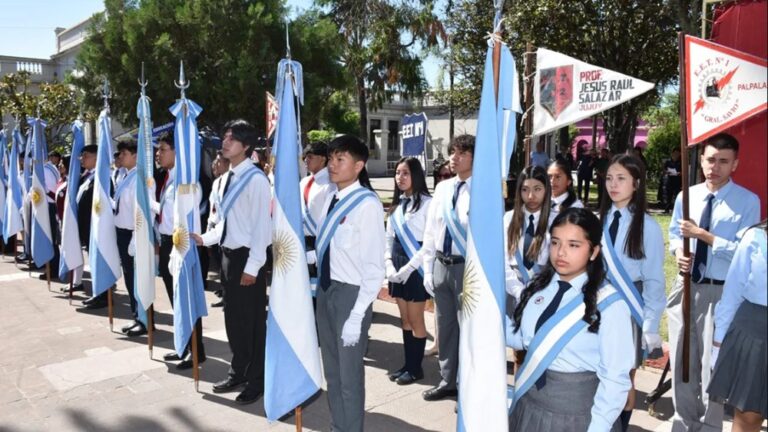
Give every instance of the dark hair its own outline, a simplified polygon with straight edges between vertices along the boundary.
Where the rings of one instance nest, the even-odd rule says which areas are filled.
[[[365,164],[367,162],[369,155],[367,146],[358,138],[349,134],[336,137],[328,144],[328,156],[337,153],[348,153],[356,161],[361,161]],[[358,180],[362,186],[373,191],[373,189],[365,165],[358,176]]]
[[[648,208],[646,194],[646,184],[645,180],[646,176],[645,167],[641,160],[634,156],[625,154],[620,154],[613,157],[609,165],[619,164],[627,170],[633,178],[633,183],[635,188],[627,208],[632,212],[633,216],[631,221],[624,250],[629,257],[637,260],[645,258],[643,242],[644,220]],[[604,191],[599,212],[601,222],[604,226],[610,218],[609,212],[612,205],[612,201],[607,191],[606,181],[603,184]]]
[[[67,172],[69,171],[69,168],[71,157],[70,155],[66,155],[61,158],[60,164],[64,167]]]
[[[164,142],[170,146],[171,148],[175,150],[175,144],[174,135],[172,131],[165,131],[159,135],[156,141],[158,142],[158,146],[160,142]]]
[[[461,134],[463,135],[456,136],[450,144],[449,149],[449,154],[453,153],[457,150],[471,153],[474,157],[475,141],[475,136],[468,134]]]
[[[559,211],[562,211],[568,208],[575,202],[577,198],[573,185],[573,181],[571,175],[571,164],[567,160],[559,159],[555,159],[550,165],[550,167],[555,167],[564,173],[570,184],[567,189],[568,197],[561,203]]]
[[[81,153],[85,153],[96,154],[98,153],[98,146],[95,144],[91,144],[89,145],[85,145],[82,149]]]
[[[124,141],[119,143],[117,147],[118,151],[119,152],[123,150],[126,150],[133,154],[137,154],[137,145],[135,141]]]
[[[434,185],[436,185],[441,181],[440,177],[440,173],[443,169],[444,168],[448,168],[448,169],[450,173],[449,161],[447,160],[441,163],[435,167],[433,169],[433,177]]]
[[[242,119],[235,119],[226,123],[223,128],[222,137],[226,134],[227,131],[231,132],[232,138],[241,142],[246,147],[251,149],[257,145],[259,138],[255,128],[248,122]]]
[[[514,251],[517,247],[524,224],[524,216],[522,194],[522,190],[525,180],[532,179],[541,182],[545,187],[545,196],[540,213],[539,221],[534,234],[534,238],[526,255],[532,261],[536,261],[538,257],[545,240],[546,236],[551,205],[549,203],[551,199],[551,187],[546,170],[539,166],[529,166],[522,170],[518,177],[515,192],[513,216],[507,232],[508,244],[508,252]]]
[[[737,139],[731,135],[726,133],[719,133],[707,139],[704,143],[704,148],[707,146],[711,146],[719,150],[733,150],[738,156],[739,148],[739,143]]]
[[[600,325],[601,315],[597,307],[597,294],[605,278],[605,272],[601,250],[595,259],[587,262],[587,280],[582,288],[584,299],[585,311],[582,320],[589,324],[588,332],[597,333]],[[590,244],[590,252],[601,245],[602,227],[597,217],[589,210],[582,208],[569,208],[560,213],[554,220],[550,228],[550,233],[557,227],[568,224],[578,225],[582,229]],[[525,307],[534,294],[546,288],[550,283],[556,272],[550,260],[542,271],[534,277],[521,294],[520,302],[514,312],[514,326],[515,332],[519,329]]]
[[[414,213],[420,208],[422,196],[430,196],[426,181],[425,174],[420,161],[414,157],[403,157],[397,161],[395,168],[402,164],[406,164],[411,174],[411,182],[413,204],[409,210]],[[392,214],[399,205],[400,197],[402,193],[395,182],[393,199],[387,214]]]
[[[326,162],[327,164],[328,148],[328,144],[322,141],[316,141],[310,143],[306,145],[303,152],[305,156],[310,154],[315,155],[326,157]]]
[[[48,155],[49,158],[54,157],[56,157],[61,158],[62,156],[60,152],[54,150],[54,151],[49,152]]]

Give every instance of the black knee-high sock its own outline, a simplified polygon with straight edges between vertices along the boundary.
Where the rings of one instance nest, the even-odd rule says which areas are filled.
[[[620,415],[620,417],[619,417],[622,429],[623,432],[627,432],[628,430],[630,419],[632,415],[632,410],[623,410]]]
[[[410,373],[415,376],[418,377],[423,375],[422,364],[424,355],[424,351],[427,339],[426,337],[420,338],[414,336],[412,337],[411,352],[409,359],[410,362],[407,366]]]
[[[404,371],[408,370],[410,353],[409,353],[413,344],[413,334],[412,330],[403,330],[403,343],[404,363],[400,370],[400,371]]]

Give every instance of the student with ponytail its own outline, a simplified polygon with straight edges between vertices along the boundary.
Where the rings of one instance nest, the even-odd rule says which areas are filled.
[[[633,349],[630,311],[618,292],[604,280],[604,266],[601,251],[602,228],[599,219],[586,209],[570,208],[560,213],[554,220],[550,229],[549,262],[524,290],[514,313],[514,332],[510,341],[515,350],[527,350],[526,360],[516,374],[509,431],[543,431],[604,432],[621,430],[617,421],[631,387],[629,373],[633,363]]]
[[[633,333],[635,345],[634,368],[630,374],[634,386],[635,369],[643,364],[644,354],[660,351],[662,344],[659,329],[662,314],[666,305],[665,278],[663,267],[664,251],[664,241],[661,227],[647,212],[645,166],[641,160],[625,153],[614,157],[609,164],[604,185],[607,193],[602,194],[602,201],[600,205],[600,217],[603,228],[603,254],[605,258],[608,278],[623,296],[633,315]],[[622,430],[627,431],[635,400],[634,388],[629,393],[625,407],[621,414]]]

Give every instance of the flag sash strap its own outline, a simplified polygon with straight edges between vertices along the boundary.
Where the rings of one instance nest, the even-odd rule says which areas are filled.
[[[525,246],[523,241],[519,241],[515,253],[515,258],[517,263],[517,267],[522,278],[522,280],[526,286],[529,282],[540,270],[539,264],[534,262],[534,264],[530,269],[526,268],[524,264],[524,256],[521,249]]]
[[[605,225],[602,241],[603,253],[604,260],[607,268],[606,276],[627,304],[634,319],[638,325],[642,327],[644,302],[641,295],[638,291],[628,273],[619,259],[610,236],[608,225]]]
[[[524,362],[516,376],[513,396],[510,408],[510,412],[521,398],[544,373],[570,340],[584,328],[588,325],[583,319],[585,307],[583,301],[583,294],[579,293],[578,295],[548,319],[535,334],[528,348],[526,358]],[[602,312],[610,305],[622,297],[613,287],[605,286],[598,292],[597,307]]]
[[[310,284],[310,288],[312,297],[316,297],[316,292],[317,286],[319,281],[317,277],[310,277],[309,280]]]
[[[362,187],[351,192],[345,197],[337,202],[335,206],[327,216],[319,230],[316,243],[317,266],[318,270],[317,281],[321,280],[322,260],[326,250],[330,245],[330,241],[339,225],[341,220],[344,218],[364,200],[370,197],[378,199],[374,193],[367,189]]]
[[[226,218],[229,211],[232,207],[234,203],[249,182],[251,178],[258,174],[265,175],[260,169],[251,164],[244,173],[239,177],[241,177],[235,184],[230,184],[229,188],[221,201],[220,209],[222,221]],[[232,176],[232,173],[228,174]]]
[[[317,235],[317,224],[311,214],[310,214],[308,206],[305,206],[304,211],[304,217],[303,222],[304,226],[310,234],[310,235],[315,236]]]
[[[459,251],[461,256],[466,257],[467,233],[466,229],[461,224],[457,214],[450,201],[446,200],[443,215],[447,228],[453,240],[453,244]]]
[[[125,176],[120,183],[117,188],[114,195],[114,201],[117,202],[124,191],[132,180],[132,179],[136,177],[137,173],[137,169],[134,169]]]
[[[393,229],[409,259],[413,259],[420,248],[418,241],[413,233],[407,225],[402,205],[400,205],[393,213],[391,218]],[[423,277],[423,269],[421,264],[417,269]]]

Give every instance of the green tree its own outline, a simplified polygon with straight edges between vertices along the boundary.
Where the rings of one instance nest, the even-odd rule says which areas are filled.
[[[26,71],[15,73],[11,73],[4,76],[0,79],[0,119],[3,115],[8,114],[20,120],[35,113],[35,97],[29,93],[31,85],[30,73]]]
[[[420,44],[428,47],[436,45],[445,37],[443,26],[434,14],[432,1],[414,2],[379,0],[315,0],[318,6],[328,11],[327,15],[338,25],[342,36],[340,61],[353,81],[360,115],[358,132],[362,138],[367,140],[368,108],[375,109],[381,107],[385,101],[391,101],[396,91],[407,97],[420,96],[427,85],[422,73],[421,58],[414,49]]]
[[[171,115],[165,108],[171,106],[179,96],[179,91],[172,83],[178,79],[179,61],[184,60],[186,76],[191,83],[186,95],[204,108],[199,122],[218,130],[227,120],[243,117],[263,131],[265,127],[265,91],[273,91],[278,61],[286,55],[285,25],[286,9],[282,0],[149,0],[143,1],[105,0],[105,12],[94,15],[91,35],[84,45],[79,58],[79,69],[84,72],[82,77],[72,79],[86,91],[86,105],[93,110],[99,110],[102,104],[99,88],[102,77],[108,78],[112,87],[111,112],[122,124],[136,124],[135,111],[139,88],[137,81],[143,61],[148,81],[147,94],[152,99],[156,123],[171,121]],[[335,56],[338,38],[335,26],[331,21],[316,14],[300,16],[290,27],[292,56],[304,65],[305,105],[302,111],[304,124],[311,127],[320,121],[315,115],[325,99],[334,89],[343,87],[343,76],[340,65],[326,60]]]
[[[650,180],[659,181],[664,161],[669,158],[672,150],[680,147],[681,133],[681,127],[679,113],[679,95],[675,92],[664,96],[658,105],[648,108],[642,117],[648,121],[650,129],[648,136],[648,146],[644,153],[648,166],[648,174]]]

